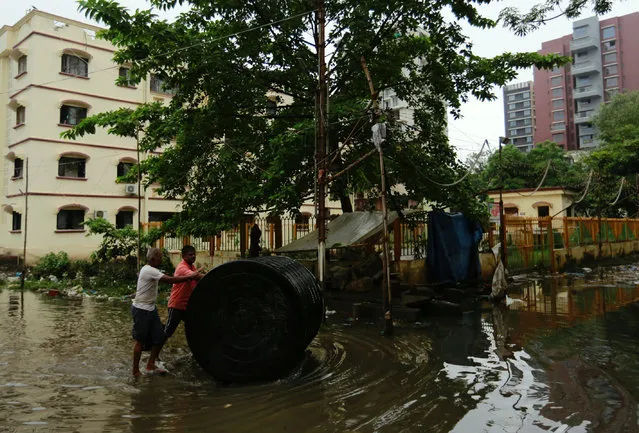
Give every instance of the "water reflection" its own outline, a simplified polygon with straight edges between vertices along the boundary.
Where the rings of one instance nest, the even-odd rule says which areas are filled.
[[[639,379],[639,322],[638,291],[631,279],[608,274],[603,277],[542,279],[521,282],[511,295],[509,307],[488,305],[458,317],[432,318],[418,325],[398,325],[396,338],[383,339],[376,324],[330,322],[310,346],[305,362],[289,377],[278,382],[242,387],[219,387],[190,359],[181,327],[162,355],[172,374],[133,380],[129,373],[130,319],[125,306],[88,300],[71,302],[26,291],[22,302],[19,292],[0,291],[0,308],[8,312],[6,320],[0,321],[0,417],[15,431],[113,431],[136,432],[159,431],[274,432],[332,432],[617,431],[619,426],[635,426]]]

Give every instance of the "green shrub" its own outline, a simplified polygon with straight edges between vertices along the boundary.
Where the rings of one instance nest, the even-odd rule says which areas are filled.
[[[161,251],[162,251],[162,261],[160,266],[160,270],[162,270],[165,274],[170,275],[171,275],[175,272],[175,268],[172,263],[170,259],[170,256],[167,250],[163,248]]]
[[[50,275],[54,275],[59,278],[63,278],[68,272],[70,268],[70,260],[67,253],[61,250],[59,253],[50,253],[44,256],[33,269],[32,272],[36,278],[45,277]]]
[[[70,266],[69,273],[69,277],[74,278],[78,278],[82,277],[85,278],[95,276],[97,276],[99,272],[99,267],[97,263],[93,263],[89,261],[85,260],[78,260],[72,262]]]

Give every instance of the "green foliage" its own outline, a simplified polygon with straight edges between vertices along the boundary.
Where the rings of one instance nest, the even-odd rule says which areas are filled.
[[[570,0],[566,2],[562,0],[545,0],[545,1],[534,5],[524,12],[520,12],[518,8],[512,7],[504,8],[500,14],[499,19],[503,22],[505,27],[509,28],[514,31],[517,35],[522,36],[540,28],[546,23],[551,20],[564,16],[569,19],[573,19],[578,17],[583,13],[592,11],[598,15],[602,15],[610,11],[615,0]]]
[[[318,23],[314,5],[305,0],[269,2],[214,2],[207,0],[152,0],[151,5],[165,11],[179,5],[191,6],[171,23],[159,19],[148,10],[130,12],[113,0],[80,0],[80,10],[107,27],[98,35],[116,45],[115,62],[132,65],[129,83],[138,83],[152,72],[177,92],[168,106],[155,103],[94,115],[62,135],[70,140],[95,132],[98,127],[107,128],[109,133],[138,139],[141,150],[149,152],[162,148],[162,154],[151,154],[142,164],[146,184],[158,182],[165,197],[183,199],[183,210],[173,222],[174,232],[208,236],[237,223],[245,213],[265,210],[277,215],[297,211],[305,199],[312,196],[315,186],[315,137]],[[554,54],[506,53],[489,59],[474,54],[472,44],[457,21],[479,28],[495,28],[496,22],[479,14],[475,0],[444,0],[436,3],[413,0],[346,0],[327,3],[328,87],[330,109],[326,119],[328,126],[329,175],[338,173],[370,151],[373,117],[368,107],[371,96],[360,59],[365,58],[377,92],[391,89],[414,110],[414,129],[385,109],[380,115],[389,123],[385,147],[389,186],[403,184],[407,192],[392,192],[390,203],[397,210],[410,200],[427,200],[437,208],[449,207],[479,218],[484,211],[477,202],[473,185],[468,179],[453,186],[440,186],[461,178],[466,171],[448,142],[446,112],[460,116],[462,103],[473,97],[483,100],[495,100],[494,90],[517,77],[517,70],[534,66],[547,69],[570,60]],[[354,192],[379,194],[380,177],[377,158],[369,157],[329,186],[331,196],[342,201],[344,211],[349,211],[348,195]],[[268,94],[277,95],[278,105],[272,108]]]
[[[630,92],[616,95],[609,103],[602,105],[594,120],[594,124],[599,131],[600,147],[592,152],[586,159],[586,163],[593,169],[595,176],[592,195],[590,195],[585,205],[592,209],[592,214],[615,217],[628,215],[632,216],[636,215],[639,204],[637,185],[638,175],[637,162],[639,158],[639,92]],[[626,178],[621,193],[615,206],[610,206],[619,194],[621,177]]]
[[[92,259],[97,262],[109,262],[119,259],[124,260],[135,259],[137,255],[138,232],[130,226],[120,229],[116,229],[114,225],[103,218],[97,218],[95,219],[88,219],[84,223],[89,229],[87,236],[92,235],[102,235],[102,241],[98,249],[92,253]],[[154,228],[146,232],[141,233],[140,238],[141,249],[143,254],[147,247],[160,238],[162,234],[161,230]]]
[[[605,144],[609,145],[629,142],[633,142],[636,148],[639,137],[639,90],[634,92],[622,93],[617,94],[606,104],[602,104],[595,118],[594,123],[599,132],[599,139]]]
[[[163,273],[168,274],[170,275],[174,273],[175,269],[170,259],[170,255],[166,249],[161,249],[162,255],[162,260],[159,268]]]
[[[32,270],[32,274],[37,278],[46,277],[53,275],[62,279],[69,270],[71,262],[67,253],[61,250],[59,253],[49,253],[42,258]]]
[[[501,160],[498,152],[492,153],[488,158],[480,173],[478,182],[484,190],[498,189],[503,175],[503,185],[504,189],[536,188],[543,181],[542,187],[562,186],[576,187],[586,178],[587,174],[582,163],[574,163],[564,150],[553,142],[545,142],[537,145],[529,152],[525,153],[510,145],[503,146]]]

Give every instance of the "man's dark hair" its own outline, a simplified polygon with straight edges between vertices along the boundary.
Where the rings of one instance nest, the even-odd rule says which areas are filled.
[[[184,245],[181,251],[181,255],[184,255],[188,253],[195,253],[196,251],[194,247],[190,245]]]

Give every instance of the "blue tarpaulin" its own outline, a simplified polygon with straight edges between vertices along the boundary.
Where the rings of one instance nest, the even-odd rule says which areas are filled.
[[[433,283],[454,285],[459,283],[473,281],[480,278],[480,267],[478,247],[482,237],[482,230],[480,225],[471,221],[462,214],[450,214],[439,211],[433,211],[428,213],[428,233],[426,263],[428,268],[429,280]]]

